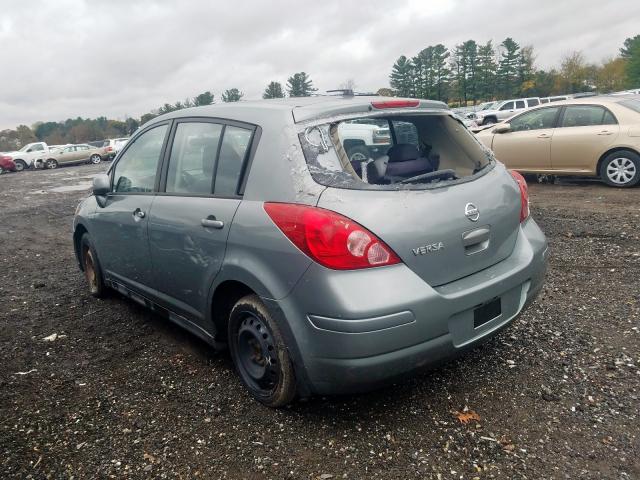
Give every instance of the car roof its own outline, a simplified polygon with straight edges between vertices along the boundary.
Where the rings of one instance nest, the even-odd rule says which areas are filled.
[[[448,110],[448,106],[442,102],[430,100],[374,96],[323,96],[319,95],[307,97],[291,97],[280,99],[256,100],[224,103],[183,109],[168,113],[151,120],[149,124],[173,118],[196,117],[204,117],[225,118],[254,124],[279,118],[291,115],[296,123],[322,118],[353,113],[369,113],[372,109],[371,102],[398,101],[418,101],[420,105],[409,110],[436,110],[443,111]],[[381,115],[386,110],[380,110]],[[396,111],[405,109],[393,109]]]

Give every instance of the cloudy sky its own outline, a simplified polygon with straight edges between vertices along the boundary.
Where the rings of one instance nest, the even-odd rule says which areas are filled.
[[[210,89],[218,100],[223,89],[237,87],[245,93],[245,98],[259,98],[270,80],[284,82],[293,72],[306,71],[320,90],[336,88],[347,79],[353,79],[359,91],[374,91],[388,84],[388,75],[394,60],[403,53],[409,57],[428,45],[442,43],[449,47],[471,38],[482,43],[492,38],[496,44],[509,35],[522,45],[534,44],[539,67],[556,66],[564,54],[580,49],[587,60],[596,62],[615,55],[625,38],[640,33],[640,1],[636,0],[526,0],[369,0],[183,0],[3,0],[0,15],[0,128],[79,116],[119,118],[137,117],[164,103],[174,102]]]

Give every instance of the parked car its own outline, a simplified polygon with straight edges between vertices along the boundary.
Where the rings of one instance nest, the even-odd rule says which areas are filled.
[[[640,98],[608,96],[576,99],[548,104],[528,111],[478,133],[478,137],[485,145],[493,150],[498,159],[511,168],[528,173],[562,175],[597,176],[609,185],[619,187],[630,187],[637,184],[640,178]]]
[[[107,153],[103,147],[93,147],[87,144],[81,144],[77,145],[68,145],[60,148],[52,149],[46,159],[34,162],[34,168],[39,168],[54,169],[61,165],[67,164],[88,163],[98,164],[107,157]]]
[[[16,166],[16,171],[21,171],[25,169],[30,168],[34,165],[36,161],[43,159],[49,155],[49,146],[44,142],[34,142],[24,145],[19,151],[7,152],[3,152],[3,154],[12,158]]]
[[[549,103],[566,100],[570,99],[572,97],[565,95],[562,95],[558,96],[544,97],[540,98],[540,103],[542,104]]]
[[[467,112],[464,116],[469,119],[473,119],[477,118],[477,113],[489,110],[493,110],[497,106],[499,102],[497,101],[490,101],[488,102],[484,102],[478,105],[473,111]]]
[[[252,396],[268,406],[282,406],[297,396],[364,391],[466,350],[495,334],[520,314],[541,289],[547,258],[547,241],[529,213],[526,181],[517,173],[509,171],[452,116],[445,103],[425,100],[356,96],[334,96],[231,103],[185,109],[158,116],[139,129],[105,174],[94,177],[93,194],[78,205],[73,224],[73,245],[92,294],[101,297],[108,286],[174,321],[217,348],[227,346],[240,377]],[[341,122],[385,121],[390,131],[390,147],[367,165],[367,182],[355,172],[340,134]]]
[[[104,141],[104,146],[106,151],[108,155],[108,158],[112,160],[123,147],[125,146],[129,139],[127,136],[126,138],[122,138],[110,139]]]
[[[483,111],[476,112],[475,117],[477,125],[489,125],[508,118],[521,111],[540,105],[540,97],[532,97],[528,98],[512,99],[499,102],[491,108]]]
[[[391,141],[390,137],[389,126],[385,121],[373,119],[359,119],[349,121],[341,122],[339,126],[339,134],[351,162],[361,162],[370,158],[380,152],[386,153]]]
[[[14,161],[13,161],[11,157],[3,154],[0,154],[0,174],[3,174],[9,172],[13,172],[17,171],[16,165]]]

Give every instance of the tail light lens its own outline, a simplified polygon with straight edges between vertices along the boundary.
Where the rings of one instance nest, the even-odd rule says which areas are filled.
[[[11,161],[12,159],[12,157],[11,156],[1,155],[0,156],[0,160],[5,161]]]
[[[522,222],[529,217],[530,213],[529,202],[528,187],[526,181],[522,175],[518,172],[514,170],[510,170],[511,175],[517,183],[519,187],[521,199],[520,222]]]
[[[303,205],[282,203],[264,203],[264,209],[276,225],[294,245],[316,262],[328,268],[339,270],[350,270],[397,264],[402,262],[398,256],[382,241],[362,226],[350,219],[332,211]]]
[[[110,152],[113,151],[113,147],[111,146],[107,146],[106,149],[106,151]]]

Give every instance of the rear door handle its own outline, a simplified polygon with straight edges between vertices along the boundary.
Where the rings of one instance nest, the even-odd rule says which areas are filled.
[[[538,135],[537,138],[550,138],[551,136],[550,134],[546,133],[542,133]]]
[[[605,130],[600,132],[596,135],[611,135],[614,133],[611,131],[607,131]]]
[[[222,229],[224,226],[224,222],[216,219],[216,217],[212,215],[210,215],[206,218],[201,220],[201,225],[205,228],[209,228]]]

